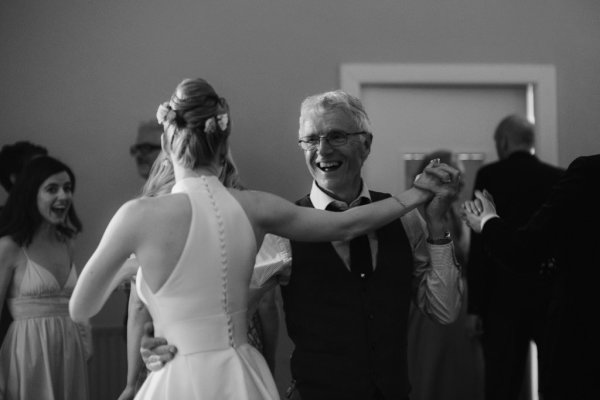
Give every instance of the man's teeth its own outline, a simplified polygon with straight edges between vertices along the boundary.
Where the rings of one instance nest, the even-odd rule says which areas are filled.
[[[319,168],[326,171],[332,169],[338,168],[341,164],[340,162],[322,162],[318,163]]]

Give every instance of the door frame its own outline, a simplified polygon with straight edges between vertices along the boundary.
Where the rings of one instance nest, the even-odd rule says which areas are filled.
[[[359,98],[363,87],[371,85],[386,86],[416,85],[421,86],[503,86],[526,86],[526,97],[527,118],[537,126],[536,153],[544,161],[558,165],[558,152],[556,94],[556,71],[554,65],[542,64],[413,64],[345,63],[340,65],[340,83],[341,89]]]

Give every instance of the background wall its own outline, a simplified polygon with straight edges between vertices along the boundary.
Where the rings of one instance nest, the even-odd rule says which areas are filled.
[[[153,118],[158,104],[168,98],[175,87],[185,77],[205,77],[232,106],[234,130],[232,146],[246,186],[271,191],[293,200],[308,192],[310,180],[296,142],[299,103],[305,96],[339,87],[338,67],[344,62],[427,63],[528,63],[555,64],[557,71],[559,148],[560,165],[566,166],[575,156],[600,152],[600,22],[600,2],[593,0],[445,0],[393,0],[382,1],[346,0],[222,0],[97,0],[0,1],[0,145],[26,139],[46,146],[50,152],[72,165],[78,179],[76,205],[85,227],[78,241],[76,262],[82,267],[97,244],[108,220],[121,203],[136,195],[142,183],[128,152],[139,120]],[[99,325],[121,324],[122,305],[119,301],[95,321]]]

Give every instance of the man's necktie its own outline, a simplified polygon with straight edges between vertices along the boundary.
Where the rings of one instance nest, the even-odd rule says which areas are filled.
[[[367,278],[373,273],[372,262],[372,258],[369,240],[367,235],[362,235],[351,240],[349,245],[350,251],[350,269],[353,273],[362,278]],[[327,210],[334,211],[345,211],[335,203],[330,203],[327,208]]]

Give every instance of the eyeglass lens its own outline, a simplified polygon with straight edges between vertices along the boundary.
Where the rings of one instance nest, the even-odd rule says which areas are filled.
[[[299,140],[299,143],[302,148],[306,150],[311,150],[316,148],[319,146],[321,139],[327,142],[330,146],[337,147],[345,145],[348,141],[349,136],[359,135],[365,133],[365,132],[348,133],[344,132],[332,132],[326,135],[319,135],[309,136]]]

